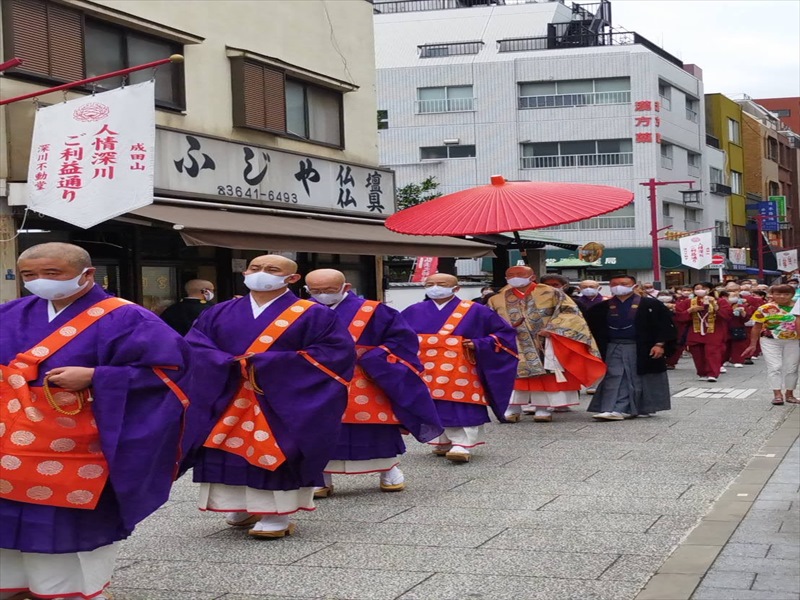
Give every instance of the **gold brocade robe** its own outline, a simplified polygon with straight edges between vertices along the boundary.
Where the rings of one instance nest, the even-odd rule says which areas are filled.
[[[519,358],[517,378],[537,377],[547,373],[543,365],[544,343],[545,338],[537,334],[543,330],[570,339],[585,345],[588,353],[599,359],[600,353],[580,310],[573,300],[560,290],[543,284],[536,284],[535,288],[523,298],[519,297],[511,286],[504,287],[487,301],[487,306],[496,312],[515,328]],[[570,365],[562,365],[568,372]]]

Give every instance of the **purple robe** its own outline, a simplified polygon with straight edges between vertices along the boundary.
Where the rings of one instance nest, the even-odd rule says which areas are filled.
[[[76,366],[95,368],[92,384],[94,400],[90,406],[98,426],[102,450],[109,466],[109,478],[96,507],[92,510],[39,505],[0,499],[0,548],[52,554],[92,550],[128,537],[136,524],[160,507],[168,498],[176,465],[183,409],[179,400],[151,370],[155,366],[178,367],[166,373],[181,385],[185,380],[189,351],[188,344],[154,314],[137,305],[126,305],[104,316],[39,365],[38,379],[28,384],[39,387],[47,371],[57,367]],[[100,286],[96,286],[48,322],[48,302],[33,296],[12,301],[0,306],[0,361],[8,365],[18,353],[28,350],[83,311],[109,297]]]
[[[257,354],[249,360],[255,371],[255,380],[265,394],[256,396],[278,444],[286,456],[286,461],[274,471],[253,466],[240,456],[219,449],[202,447],[197,449],[194,470],[194,481],[241,486],[264,490],[293,490],[303,487],[324,485],[322,472],[329,459],[341,427],[341,421],[347,402],[347,388],[297,353],[304,350],[322,365],[348,381],[352,378],[355,361],[355,347],[349,333],[330,309],[316,304],[305,312],[278,338],[267,352]],[[292,292],[286,292],[254,319],[249,295],[214,306],[203,312],[186,338],[199,361],[215,369],[223,367],[227,375],[209,383],[208,391],[217,397],[207,428],[208,434],[232,400],[241,382],[240,364],[232,358],[242,355],[257,337],[285,310],[298,300]]]
[[[405,429],[421,442],[427,442],[439,436],[443,431],[438,415],[426,384],[416,373],[400,362],[391,363],[386,360],[387,352],[377,346],[384,345],[394,354],[411,364],[421,373],[422,366],[418,358],[419,343],[415,333],[395,309],[381,303],[377,307],[369,322],[358,340],[359,345],[376,347],[359,357],[358,363],[369,377],[382,389],[391,402],[393,412]],[[332,460],[363,460],[394,457],[405,452],[405,448],[399,426],[379,424],[343,424],[338,443],[333,455]],[[347,294],[344,300],[333,309],[344,327],[348,327],[364,301],[353,294]]]
[[[496,351],[496,341],[491,335],[496,335],[501,344],[516,353],[516,341],[514,329],[496,313],[484,306],[476,303],[468,311],[452,334],[472,340],[475,346],[476,366],[491,409],[501,423],[513,390],[518,361],[514,355],[504,351]],[[434,301],[424,301],[406,308],[401,314],[417,334],[438,333],[461,301],[458,297],[454,297],[440,310]],[[486,406],[435,399],[435,404],[444,427],[467,427],[480,425],[490,421]]]

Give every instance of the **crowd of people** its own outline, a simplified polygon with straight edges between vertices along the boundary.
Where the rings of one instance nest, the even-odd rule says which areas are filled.
[[[538,422],[552,422],[554,413],[572,410],[582,389],[597,389],[588,408],[596,421],[613,421],[649,417],[671,407],[667,371],[688,347],[700,377],[715,382],[726,361],[764,357],[776,404],[796,401],[800,308],[795,285],[776,285],[762,299],[754,282],[730,282],[721,288],[702,283],[666,294],[623,273],[610,278],[610,297],[603,299],[597,282],[584,281],[572,291],[563,276],[537,276],[529,266],[510,267],[501,290],[487,289],[476,302],[460,298],[457,277],[442,273],[431,274],[424,283],[426,299],[399,312],[384,304],[355,296],[343,272],[325,268],[301,275],[295,262],[277,254],[253,258],[243,275],[249,294],[215,304],[213,282],[193,280],[186,284],[186,298],[159,317],[141,307],[106,293],[96,282],[90,255],[77,245],[50,243],[29,248],[18,257],[18,272],[30,295],[0,307],[0,600],[29,598],[106,599],[119,543],[167,500],[173,481],[191,469],[200,510],[222,513],[227,525],[257,539],[278,539],[296,533],[291,514],[315,508],[315,499],[333,495],[336,475],[376,473],[380,492],[401,492],[407,483],[400,467],[404,433],[432,446],[432,453],[454,463],[470,463],[476,448],[485,443],[491,413],[500,423],[517,424],[527,412]],[[303,282],[307,300],[289,290]]]

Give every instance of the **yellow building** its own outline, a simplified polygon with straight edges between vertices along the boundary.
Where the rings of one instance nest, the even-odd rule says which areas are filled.
[[[720,149],[724,151],[727,159],[722,184],[730,187],[729,212],[729,221],[731,225],[731,247],[749,247],[749,237],[745,227],[747,222],[746,215],[745,163],[744,154],[743,117],[742,107],[736,102],[721,94],[706,94],[705,99],[707,133],[718,141]]]

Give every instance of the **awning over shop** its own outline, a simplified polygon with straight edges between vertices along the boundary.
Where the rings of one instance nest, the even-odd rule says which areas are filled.
[[[582,263],[584,267],[600,270],[644,270],[653,269],[652,252],[650,248],[641,247],[639,248],[606,248],[601,259],[593,263]],[[564,261],[569,260],[570,268],[576,268],[570,259],[574,260],[578,259],[576,253],[565,250],[549,250],[546,255],[546,260],[548,268],[565,268]],[[662,269],[668,270],[677,269],[687,269],[682,263],[678,252],[670,248],[662,248],[660,250],[660,257]]]
[[[358,223],[319,218],[305,218],[161,204],[153,204],[129,214],[175,225],[188,246],[213,246],[237,249],[334,253],[339,254],[461,257],[466,258],[492,256],[493,246],[449,237],[401,235],[388,230],[381,223]]]

